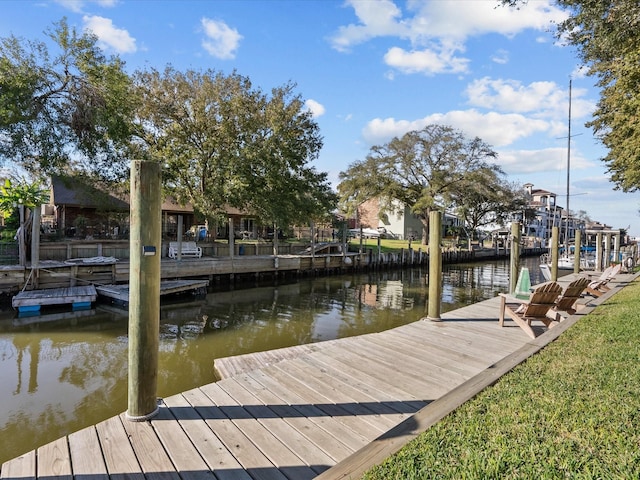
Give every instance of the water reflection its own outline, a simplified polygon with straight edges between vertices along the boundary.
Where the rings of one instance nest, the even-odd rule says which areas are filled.
[[[415,321],[426,315],[428,297],[427,272],[424,268],[399,271],[306,279],[294,283],[215,292],[194,301],[163,305],[161,309],[158,395],[166,396],[214,381],[213,362],[215,358],[379,331]],[[11,309],[0,313],[0,463],[57,438],[126,410],[127,398],[127,313],[120,309],[102,305],[95,309],[79,312],[56,312],[35,317],[18,318]],[[447,311],[494,296],[508,287],[508,262],[493,262],[481,264],[445,266],[442,311]],[[537,282],[537,258],[531,268],[533,284]]]

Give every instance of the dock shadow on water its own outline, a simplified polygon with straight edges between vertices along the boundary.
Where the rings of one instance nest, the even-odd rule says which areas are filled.
[[[164,397],[215,381],[213,362],[218,358],[381,331],[416,321],[426,315],[428,295],[428,268],[300,279],[296,282],[212,291],[202,297],[163,304],[161,308],[158,395]],[[75,431],[125,411],[127,407],[127,310],[99,303],[92,309],[80,311],[49,310],[38,316],[20,317],[8,306],[0,313],[0,463]],[[508,288],[508,261],[444,266],[443,312],[491,298]],[[532,273],[532,283],[543,281],[536,276],[538,258],[522,259]]]

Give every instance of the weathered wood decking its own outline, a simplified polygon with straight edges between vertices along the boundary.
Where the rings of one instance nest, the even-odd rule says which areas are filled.
[[[195,293],[205,291],[210,282],[207,280],[165,280],[160,282],[160,296],[166,296],[191,292]],[[99,295],[124,306],[128,305],[129,301],[129,284],[118,284],[116,285],[101,285],[96,287],[96,290]]]
[[[380,461],[558,336],[579,318],[577,314],[532,341],[515,323],[507,322],[503,329],[498,326],[498,297],[445,314],[441,323],[424,320],[383,332],[338,340],[304,351],[275,353],[263,363],[253,363],[246,372],[242,367],[231,377],[163,399],[160,413],[152,421],[132,423],[120,415],[46,445],[3,464],[0,479],[49,478],[57,480],[73,476],[87,480],[148,478],[156,480],[357,478],[365,468]],[[599,303],[620,289],[619,285],[589,304]]]
[[[93,285],[62,288],[23,291],[19,293],[12,298],[12,307],[22,311],[39,311],[41,306],[58,305],[81,305],[85,306],[89,305],[96,300],[97,296],[96,290]]]

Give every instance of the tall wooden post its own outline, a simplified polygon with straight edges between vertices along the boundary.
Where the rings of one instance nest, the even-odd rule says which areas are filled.
[[[559,243],[559,227],[556,226],[552,227],[551,248],[551,281],[557,281],[558,277],[558,265]]]
[[[19,214],[19,219],[20,225],[18,233],[19,257],[19,265],[25,267],[26,267],[26,253],[25,230],[25,207],[21,202],[18,206]]]
[[[603,235],[601,231],[596,234],[596,263],[595,270],[599,272],[603,271],[603,264],[604,266],[603,259],[604,261],[603,252]]]
[[[580,230],[576,230],[575,234],[574,257],[574,273],[579,273],[581,265],[581,239],[582,233]]]
[[[160,272],[161,218],[161,171],[159,162],[131,161],[130,258],[129,331],[129,356],[128,407],[126,418],[133,421],[144,421],[154,416],[158,412],[157,395],[160,301]]]
[[[33,209],[31,242],[31,269],[32,283],[35,289],[39,287],[39,264],[40,242],[41,207],[40,205],[36,205]]]
[[[312,273],[315,268],[315,240],[316,236],[315,229],[315,224],[312,220],[310,223],[310,230],[311,260],[311,265]]]
[[[182,258],[182,247],[184,224],[183,215],[178,215],[177,230],[177,235],[176,239],[177,243],[177,252],[176,259],[181,262]]]
[[[234,232],[234,225],[233,218],[229,217],[228,221],[229,225],[228,241],[229,249],[229,255],[233,260],[235,247],[234,242],[235,237]]]
[[[434,321],[440,321],[441,309],[442,283],[442,265],[441,242],[441,212],[432,210],[429,214],[429,271],[428,294],[428,319]]]
[[[511,235],[510,258],[509,292],[515,292],[519,274],[520,252],[520,222],[512,222],[511,227]]]

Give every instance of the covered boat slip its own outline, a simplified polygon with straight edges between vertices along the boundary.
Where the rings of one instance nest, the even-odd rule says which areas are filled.
[[[224,379],[162,399],[159,414],[147,422],[130,422],[123,414],[76,432],[3,464],[0,479],[10,479],[82,476],[117,477],[224,479],[263,479],[358,478],[363,470],[379,462],[514,367],[552,341],[596,305],[617,292],[633,275],[618,275],[611,290],[598,299],[586,298],[587,306],[532,341],[512,321],[498,327],[500,297],[446,313],[440,322],[422,320],[386,331],[315,344],[306,349],[273,351],[270,355],[234,359],[234,370]],[[562,284],[568,283],[574,275],[560,278]],[[225,359],[217,359],[215,364],[224,365]]]

